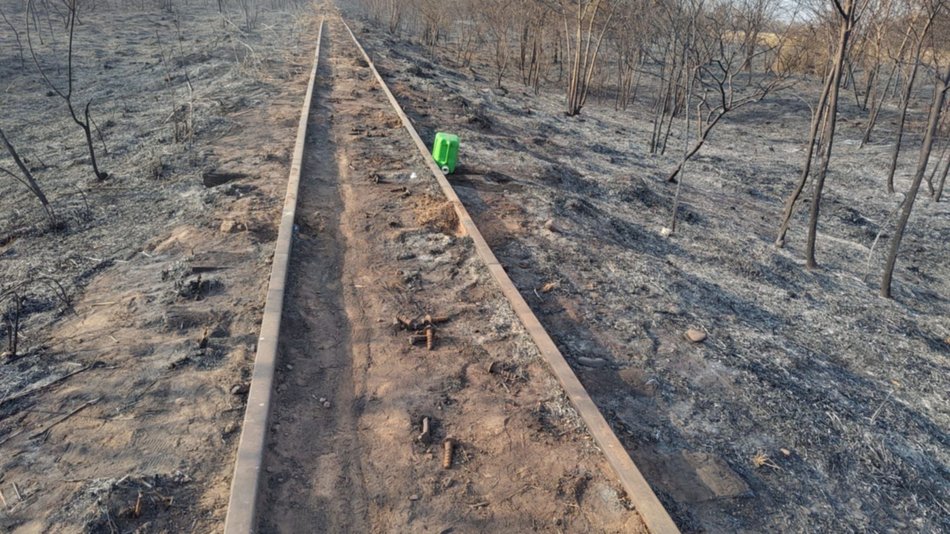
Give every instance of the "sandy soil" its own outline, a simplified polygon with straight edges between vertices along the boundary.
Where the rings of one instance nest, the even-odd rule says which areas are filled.
[[[260,528],[262,532],[586,532],[644,532],[643,526],[561,392],[467,239],[458,237],[455,216],[338,19],[331,17],[326,28],[298,208],[298,227],[282,330],[275,413],[272,423]],[[427,315],[436,318],[433,350],[410,344],[411,333],[396,318],[420,321]],[[442,442],[449,437],[456,442],[451,468],[444,469]],[[431,436],[419,440],[422,418],[429,417]]]
[[[799,216],[785,251],[772,247],[782,202],[797,176],[809,110],[793,91],[731,116],[687,170],[678,234],[668,240],[659,234],[669,217],[673,187],[661,181],[676,156],[651,157],[644,148],[649,137],[648,101],[622,113],[594,100],[577,119],[565,117],[556,85],[535,96],[510,79],[505,90],[494,89],[488,65],[460,68],[446,49],[430,50],[366,25],[358,33],[425,139],[439,129],[462,135],[462,165],[451,180],[501,261],[562,350],[680,526],[687,531],[947,531],[950,527],[950,406],[946,393],[950,388],[950,204],[920,200],[904,245],[892,302],[876,297],[882,259],[879,245],[866,268],[873,241],[893,211],[902,197],[886,195],[882,185],[888,148],[885,137],[859,151],[860,115],[851,102],[843,108],[842,142],[833,163],[820,230],[819,271],[805,271],[801,255],[804,223]],[[705,344],[691,344],[682,338],[690,326],[709,333]],[[898,176],[899,189],[907,190],[909,165]],[[807,82],[797,89],[807,99],[816,89]]]
[[[11,31],[0,25],[1,124],[36,173],[66,227],[49,231],[36,202],[16,182],[0,178],[0,293],[15,288],[24,300],[19,358],[0,363],[0,487],[6,503],[0,506],[0,530],[7,532],[209,532],[220,528],[226,508],[233,457],[243,410],[243,384],[253,359],[266,282],[303,92],[314,46],[313,13],[263,11],[253,32],[206,6],[189,5],[186,14],[101,5],[83,15],[76,36],[77,101],[93,100],[92,110],[108,148],[99,162],[110,178],[100,184],[93,179],[79,128],[69,121],[62,101],[48,95],[35,70],[21,68]],[[40,45],[40,59],[56,81],[62,81],[63,38]],[[22,18],[22,2],[3,1],[6,15]],[[4,154],[0,165],[14,168]],[[68,302],[57,296],[61,285]]]

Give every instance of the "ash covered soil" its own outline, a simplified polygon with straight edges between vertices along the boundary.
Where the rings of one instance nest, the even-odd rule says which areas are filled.
[[[61,225],[51,230],[38,204],[21,184],[0,176],[0,310],[10,318],[13,292],[22,299],[18,356],[0,364],[0,532],[163,532],[212,531],[223,521],[246,392],[298,119],[316,38],[314,11],[261,11],[252,30],[238,12],[219,13],[213,3],[183,6],[181,12],[84,3],[74,45],[75,101],[80,108],[91,99],[100,167],[110,175],[102,182],[94,178],[80,128],[70,120],[64,102],[44,85],[26,49],[23,63],[10,27],[0,24],[0,124],[50,198]],[[64,88],[66,40],[55,16],[42,41],[33,33],[38,59],[53,83]],[[1,0],[2,11],[17,25],[25,16],[23,2]],[[4,151],[0,166],[16,170]],[[0,326],[5,351],[10,326]]]
[[[851,100],[843,105],[840,143],[833,160],[819,230],[818,271],[804,269],[804,214],[795,217],[785,250],[773,246],[782,204],[798,176],[809,115],[806,101],[815,92],[812,81],[729,116],[686,170],[678,230],[670,239],[659,234],[668,223],[675,186],[663,182],[680,149],[663,156],[649,156],[650,102],[638,102],[628,111],[615,111],[611,102],[591,101],[578,118],[566,118],[556,82],[536,96],[512,78],[495,90],[489,65],[460,66],[449,47],[430,49],[388,34],[364,20],[357,33],[425,140],[442,130],[461,134],[461,166],[450,179],[494,250],[679,525],[686,531],[948,531],[950,525],[950,268],[950,203],[920,197],[903,244],[892,301],[877,297],[884,251],[902,195],[886,195],[883,183],[890,144],[882,129],[871,144],[859,150],[862,116]],[[898,192],[908,190],[915,148],[906,151],[897,179]],[[689,327],[708,333],[705,343],[693,344],[683,338]],[[670,147],[683,145],[675,135]]]

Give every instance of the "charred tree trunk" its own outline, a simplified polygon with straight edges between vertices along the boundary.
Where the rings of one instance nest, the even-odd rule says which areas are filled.
[[[919,49],[918,54],[914,59],[914,63],[909,74],[903,96],[900,117],[898,121],[898,127],[894,144],[891,154],[891,159],[888,171],[886,182],[887,191],[892,194],[895,192],[894,183],[894,178],[901,149],[906,122],[907,113],[919,65]]]
[[[926,172],[942,113],[950,80],[950,64],[937,83],[935,98],[932,105],[927,129],[921,150],[916,171],[909,191],[904,201],[894,236],[891,243],[886,260],[881,289],[881,297],[892,298],[892,290],[893,274],[902,239],[924,176]]]
[[[891,161],[886,182],[887,192],[895,193],[894,180],[906,124],[906,118],[914,86],[921,62],[921,55],[924,42],[939,9],[935,8],[930,14],[921,32],[917,37],[912,59],[913,63],[908,77],[902,99],[900,116],[896,138],[892,153]]]
[[[906,32],[894,60],[894,64],[883,86],[879,90],[877,83],[875,86],[875,96],[872,100],[872,107],[860,146],[861,147],[869,143],[873,131],[876,125],[879,115],[881,109],[889,91],[891,85],[899,71],[900,63],[901,59],[904,55],[913,27],[909,27]]]
[[[940,181],[937,187],[933,197],[935,202],[940,202],[941,200],[946,183],[948,175],[950,172],[950,158],[948,158],[943,169]]]
[[[815,179],[809,217],[808,232],[806,244],[806,267],[812,270],[818,266],[815,256],[817,233],[817,227],[820,214],[821,199],[833,149],[841,82],[844,72],[850,39],[854,27],[856,6],[856,0],[848,0],[840,13],[841,17],[837,54],[833,67],[832,78],[826,111],[825,128],[822,138],[823,142],[821,158]]]
[[[796,188],[788,198],[784,206],[783,215],[775,245],[779,248],[784,247],[786,236],[795,207],[807,183],[819,138],[819,131],[823,123],[822,119],[825,115],[824,111],[827,103],[834,77],[832,72],[826,78],[825,84],[817,106],[814,111],[809,136],[806,160]]]
[[[20,157],[18,152],[6,136],[2,129],[0,129],[0,140],[22,174],[22,179],[8,171],[3,169],[5,173],[9,174],[14,178],[22,182],[40,202],[46,214],[51,226],[56,226],[56,217],[52,207],[42,189],[36,181],[31,171],[25,164]]]
[[[78,0],[68,0],[64,3],[67,10],[66,27],[68,31],[67,72],[67,86],[65,91],[61,90],[50,80],[35,53],[30,38],[29,26],[27,26],[27,37],[32,58],[36,67],[46,84],[65,101],[71,118],[84,132],[87,147],[96,179],[100,181],[107,179],[109,175],[99,169],[91,130],[92,126],[90,115],[91,100],[87,102],[83,112],[82,118],[78,115],[73,100],[74,93],[73,68],[73,57],[74,37],[79,8]],[[32,0],[28,5],[28,11],[34,10]]]

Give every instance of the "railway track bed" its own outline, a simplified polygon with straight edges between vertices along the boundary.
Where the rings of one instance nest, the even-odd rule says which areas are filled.
[[[280,243],[292,244],[286,275],[272,280],[228,511],[226,532],[473,532],[478,531],[647,532],[638,504],[618,478],[613,459],[600,451],[584,417],[575,410],[577,391],[568,396],[545,358],[477,248],[467,215],[449,200],[404,125],[340,17],[329,13],[323,30],[305,141],[298,140],[300,164],[299,191],[289,193]],[[287,258],[278,247],[275,264]]]

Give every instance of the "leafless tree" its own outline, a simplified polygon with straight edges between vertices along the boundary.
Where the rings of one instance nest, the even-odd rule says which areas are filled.
[[[830,91],[826,105],[824,120],[825,127],[821,143],[821,157],[817,174],[814,179],[813,192],[810,209],[806,247],[806,264],[809,269],[817,267],[815,253],[818,221],[820,213],[821,198],[831,159],[834,138],[836,131],[840,87],[848,55],[851,36],[857,22],[860,0],[832,0],[838,18],[839,32],[836,56],[832,68]]]
[[[25,66],[25,60],[23,51],[23,47],[19,32],[16,27],[8,18],[2,8],[0,8],[0,19],[2,19],[4,23],[12,32],[16,41],[18,54],[21,66]]]
[[[941,201],[946,184],[948,175],[950,175],[950,156],[949,154],[944,163],[943,163],[942,168],[939,172],[940,177],[936,186],[932,186],[933,188],[932,197],[935,202],[939,202]],[[942,167],[939,166],[935,168],[935,174],[930,178],[932,183],[936,175],[936,171]]]
[[[238,0],[238,4],[245,19],[245,28],[247,31],[251,31],[256,27],[259,14],[259,8],[257,0]]]
[[[893,275],[902,240],[922,182],[927,170],[936,136],[941,120],[945,105],[947,93],[950,88],[950,58],[948,58],[944,67],[935,77],[934,96],[929,114],[928,123],[923,142],[921,146],[916,169],[910,188],[903,202],[898,222],[887,253],[881,287],[881,297],[891,298],[892,292]],[[946,0],[929,0],[929,7],[933,13],[946,15],[948,8]],[[939,51],[935,47],[933,51],[935,63],[939,61]]]
[[[387,0],[388,24],[388,29],[391,34],[396,34],[399,30],[402,19],[402,8],[400,0]]]
[[[491,41],[493,54],[492,58],[495,74],[496,87],[501,88],[505,77],[512,63],[512,33],[514,29],[514,0],[483,0],[479,10],[481,16],[480,21],[485,32]]]
[[[449,25],[448,22],[451,11],[445,9],[445,3],[437,0],[417,0],[418,4],[417,8],[422,19],[423,32],[422,37],[423,43],[427,46],[431,47],[436,45]]]
[[[775,11],[778,5],[775,0],[738,0],[733,10],[737,16],[737,29],[736,36],[741,36],[745,57],[742,69],[752,72],[755,60],[759,54],[759,47],[764,44],[766,46],[775,46],[772,43],[761,43],[760,36],[767,28],[768,23],[775,19]]]
[[[685,153],[683,158],[674,170],[667,177],[667,182],[675,182],[685,163],[690,159],[704,146],[713,130],[727,114],[735,110],[763,99],[775,90],[787,87],[790,81],[789,72],[773,72],[759,78],[757,82],[749,81],[745,87],[737,87],[737,79],[741,71],[748,69],[748,65],[756,56],[769,50],[779,48],[785,36],[777,36],[773,43],[753,54],[735,47],[732,42],[738,33],[733,29],[738,18],[735,11],[721,10],[707,15],[698,37],[691,38],[692,66],[689,70],[695,72],[694,78],[699,87],[696,97],[698,101],[695,108],[697,120],[697,139]],[[755,33],[762,33],[760,28]]]
[[[521,0],[517,5],[520,12],[519,66],[523,84],[528,87],[532,87],[537,95],[540,89],[545,54],[544,54],[549,30],[548,23],[551,18],[551,10],[533,0]]]
[[[868,92],[867,100],[871,102],[870,112],[860,146],[862,147],[869,143],[881,110],[886,99],[890,88],[901,65],[901,59],[905,54],[916,22],[911,22],[904,31],[904,35],[895,55],[884,43],[887,26],[890,21],[885,21],[879,24],[886,27],[877,29],[878,36],[876,40],[878,44],[874,47],[878,55],[886,55],[891,63],[891,68],[883,84],[870,82],[871,88]],[[878,65],[874,68],[879,72],[882,66]]]
[[[920,17],[921,21],[919,30],[915,25],[911,25],[911,30],[914,34],[914,46],[911,53],[909,73],[905,84],[898,126],[892,152],[891,160],[886,181],[886,185],[888,193],[894,193],[894,177],[897,167],[905,130],[907,114],[921,62],[921,55],[925,40],[929,34],[938,10],[933,8],[933,5],[923,7],[927,12],[924,16]]]
[[[660,88],[657,92],[653,107],[652,133],[649,142],[650,154],[664,154],[672,130],[674,118],[681,112],[684,103],[686,72],[688,68],[686,64],[693,46],[689,39],[693,34],[683,30],[692,26],[692,21],[698,17],[704,1],[689,0],[685,2],[663,2],[659,4],[654,22],[660,28],[656,35],[660,39],[653,47],[651,60],[659,65],[658,75]]]
[[[66,11],[65,18],[65,25],[68,36],[66,63],[67,61],[66,88],[62,89],[50,79],[38,58],[31,39],[30,25],[26,24],[28,44],[33,61],[38,71],[48,87],[56,94],[64,100],[72,120],[83,130],[95,177],[100,181],[108,178],[108,173],[101,171],[98,165],[92,133],[93,122],[90,116],[91,98],[85,105],[80,116],[73,101],[74,93],[74,83],[73,52],[75,31],[78,22],[79,0],[63,0]],[[29,0],[27,7],[28,13],[35,11],[35,4],[33,0]]]
[[[562,2],[560,7],[565,29],[565,36],[571,36],[565,39],[567,54],[571,58],[567,91],[566,113],[570,116],[578,115],[589,97],[590,84],[597,64],[598,57],[606,32],[610,25],[614,12],[613,7],[603,0],[577,0]]]
[[[831,71],[826,78],[825,86],[814,113],[808,142],[805,168],[798,186],[786,202],[784,219],[781,225],[779,237],[776,242],[781,247],[784,243],[785,235],[792,211],[810,175],[812,159],[816,152],[820,159],[813,179],[812,196],[810,205],[806,249],[806,265],[810,270],[817,267],[815,252],[822,194],[831,159],[837,122],[839,95],[850,47],[852,35],[860,15],[870,0],[830,0],[830,16],[835,22],[837,33],[837,43],[831,65]],[[819,139],[819,125],[822,126]]]

